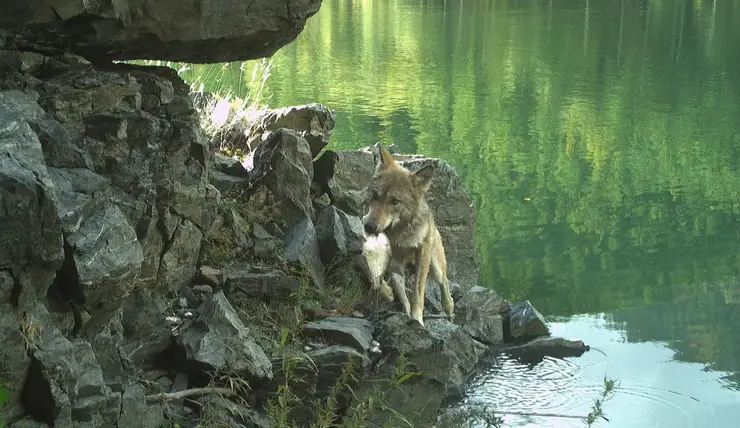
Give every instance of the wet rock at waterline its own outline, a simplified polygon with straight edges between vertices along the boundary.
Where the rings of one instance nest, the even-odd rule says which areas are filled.
[[[544,317],[535,309],[529,301],[512,304],[509,310],[509,327],[510,335],[513,340],[534,338],[542,336],[549,336],[550,332]]]
[[[545,357],[561,358],[574,357],[580,357],[591,348],[580,340],[573,340],[557,337],[539,337],[521,345],[509,346],[500,347],[500,351],[516,357],[529,363],[536,363],[541,361]]]
[[[388,356],[374,370],[371,375],[377,379],[393,379],[394,373],[400,371],[408,376],[401,384],[393,388],[388,388],[385,400],[395,405],[394,410],[408,418],[418,422],[428,422],[433,420],[444,399],[451,395],[462,393],[467,380],[479,358],[485,351],[485,346],[471,338],[461,327],[444,319],[426,319],[424,328],[400,312],[382,315],[375,323],[375,336],[380,346],[383,355]],[[381,410],[367,416],[369,420],[380,425],[394,420],[391,412]],[[357,394],[357,399],[361,400],[369,394],[375,393],[373,384],[363,384]],[[402,359],[403,367],[399,368],[400,359]]]

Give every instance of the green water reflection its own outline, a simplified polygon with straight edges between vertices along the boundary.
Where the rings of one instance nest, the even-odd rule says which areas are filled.
[[[740,48],[740,2],[690,0],[444,1],[326,0],[296,42],[276,53],[266,90],[272,107],[318,101],[338,110],[338,123],[332,145],[341,148],[358,148],[379,140],[397,144],[402,150],[444,158],[457,168],[479,209],[477,244],[483,260],[481,279],[512,299],[530,298],[548,316],[603,312],[625,314],[638,307],[640,317],[624,315],[629,340],[668,341],[677,352],[674,358],[708,364],[711,368],[730,372],[731,387],[737,388],[740,365],[740,228]],[[195,66],[188,77],[207,76],[206,89],[242,91],[249,76],[235,66]]]

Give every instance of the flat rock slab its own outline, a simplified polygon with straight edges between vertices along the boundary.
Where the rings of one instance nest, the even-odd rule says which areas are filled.
[[[352,347],[362,352],[366,352],[370,347],[373,336],[373,326],[369,321],[359,318],[338,316],[325,318],[319,321],[311,322],[304,325],[303,330],[304,335],[312,338],[319,337],[332,344],[339,344]]]

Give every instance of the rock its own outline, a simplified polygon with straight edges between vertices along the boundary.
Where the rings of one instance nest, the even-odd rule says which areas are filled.
[[[255,213],[262,212],[265,219],[277,219],[282,222],[281,226],[287,229],[297,226],[305,218],[314,216],[310,190],[314,172],[311,151],[306,139],[298,135],[292,130],[282,128],[271,134],[254,152],[254,168],[250,173],[250,187],[252,191],[247,193],[249,211]]]
[[[399,387],[388,386],[384,391],[383,400],[394,404],[394,410],[419,425],[431,424],[446,397],[462,393],[466,382],[479,358],[485,350],[484,346],[476,342],[460,327],[444,319],[430,319],[425,321],[425,328],[401,313],[389,313],[381,317],[375,324],[376,337],[385,358],[372,374],[375,379],[398,379],[400,369],[405,378]],[[394,427],[393,422],[400,423],[389,411],[378,409],[367,415],[368,422],[382,426],[387,423]],[[362,384],[357,394],[359,400],[376,393],[374,384]],[[398,367],[400,355],[404,355],[405,367]]]
[[[249,335],[249,331],[239,318],[223,292],[218,292],[198,308],[199,315],[176,339],[177,343],[183,350],[189,365],[189,371],[198,372],[227,369],[253,379],[272,379],[272,367],[270,361],[262,350]]]
[[[204,425],[222,428],[270,428],[271,424],[267,418],[251,408],[245,406],[218,395],[211,395],[201,398],[202,404],[200,414],[201,421],[205,421]]]
[[[43,129],[48,125],[49,118],[36,102],[38,94],[18,91],[1,91],[0,96],[0,240],[3,244],[0,254],[0,270],[11,272],[19,288],[19,304],[24,307],[34,304],[36,298],[45,294],[64,258],[61,221],[58,216],[54,186],[48,174],[40,142],[33,128]]]
[[[77,279],[85,298],[86,304],[95,309],[91,313],[95,325],[105,324],[119,308],[132,289],[131,281],[139,275],[144,257],[141,246],[137,238],[135,230],[129,225],[125,216],[117,206],[110,205],[82,220],[78,230],[65,238],[70,248]]]
[[[316,231],[322,263],[326,266],[330,266],[333,262],[337,262],[337,256],[350,256],[362,252],[362,240],[364,236],[363,226],[360,218],[348,215],[333,206],[329,206],[320,212],[316,221]]]
[[[348,214],[359,217],[363,214],[363,206],[366,188],[372,177],[375,167],[374,158],[371,152],[354,150],[345,150],[341,151],[326,151],[315,163],[315,179],[325,190],[329,195],[333,204],[339,209]]]
[[[503,342],[504,338],[503,319],[502,314],[506,314],[511,304],[501,297],[492,289],[479,286],[475,286],[463,294],[462,298],[456,301],[456,322],[469,334],[475,339],[487,345],[495,345]]]
[[[4,44],[30,51],[68,50],[88,58],[115,60],[138,59],[153,59],[193,63],[225,62],[246,60],[272,56],[278,49],[294,40],[303,29],[307,19],[318,11],[321,0],[291,0],[277,5],[271,0],[257,0],[246,7],[239,3],[222,2],[214,3],[199,0],[189,3],[163,1],[146,7],[137,1],[123,0],[99,4],[77,1],[60,4],[52,1],[25,3],[13,2],[0,6],[0,29],[5,30]]]
[[[167,314],[165,302],[146,295],[142,292],[137,292],[128,298],[122,310],[121,326],[124,339],[123,346],[127,356],[138,366],[151,365],[157,357],[165,351],[170,344],[171,328],[165,318]]]
[[[25,408],[34,419],[55,427],[71,427],[83,423],[91,427],[111,427],[117,423],[121,409],[121,394],[112,392],[105,383],[102,370],[89,343],[84,341],[69,342],[57,328],[50,324],[48,314],[42,305],[37,305],[33,311],[28,311],[25,321],[29,327],[38,326],[32,335],[27,335],[32,347],[31,354],[32,358],[26,381],[22,393],[22,400]]]
[[[158,405],[148,405],[145,400],[144,392],[141,386],[137,384],[125,385],[122,394],[121,410],[120,417],[118,421],[118,427],[129,427],[156,428],[164,426],[164,421],[163,408]]]
[[[287,237],[286,246],[283,257],[285,261],[294,265],[299,269],[300,275],[304,275],[311,280],[314,286],[321,288],[324,286],[325,274],[325,268],[321,261],[319,246],[313,223],[310,218],[306,217]]]
[[[276,131],[281,128],[287,128],[293,130],[300,136],[306,139],[310,147],[312,158],[316,157],[329,142],[336,120],[336,115],[334,111],[320,104],[314,103],[311,104],[264,110],[259,117],[255,119],[248,133],[253,136],[261,136],[267,133]]]
[[[225,281],[225,274],[219,269],[214,268],[209,266],[200,266],[196,272],[196,275],[194,280],[196,285],[201,284],[206,284],[211,286],[219,290],[224,285]]]
[[[218,152],[213,154],[213,159],[215,170],[230,176],[240,178],[248,178],[249,174],[240,161],[232,157],[226,156]]]
[[[525,361],[530,364],[535,364],[541,362],[546,356],[557,358],[579,357],[591,349],[590,347],[580,340],[570,340],[558,337],[539,337],[521,345],[507,346],[500,348],[500,352],[506,353]]]
[[[200,284],[202,285],[196,285],[192,286],[193,292],[203,294],[211,294],[213,293],[213,289],[210,285],[206,285]]]
[[[373,327],[371,323],[364,319],[348,317],[338,317],[328,317],[318,321],[306,323],[303,327],[303,335],[309,338],[320,338],[330,344],[338,344],[352,347],[361,352],[367,352],[371,347]]]
[[[194,223],[187,219],[181,219],[168,241],[167,252],[162,256],[158,278],[158,283],[170,290],[175,290],[184,285],[188,284],[194,275],[203,239],[203,233]]]
[[[435,220],[443,240],[448,263],[448,279],[468,288],[478,284],[479,268],[480,262],[474,243],[476,216],[475,207],[466,192],[454,168],[440,159],[415,156],[408,157],[395,156],[401,164],[413,172],[431,163],[435,168],[435,177],[427,194],[427,200],[435,215]],[[375,167],[375,158],[371,150],[343,150],[341,151],[326,151],[315,163],[315,180],[329,195],[334,205],[349,215],[361,217],[365,191],[372,178]]]
[[[222,193],[226,194],[231,191],[243,187],[247,184],[247,180],[243,178],[237,177],[224,173],[220,171],[212,171],[209,176],[209,183]]]
[[[510,335],[512,340],[526,339],[544,336],[549,336],[550,332],[544,317],[533,307],[529,301],[516,303],[512,305],[509,311],[509,321]]]
[[[253,266],[246,269],[235,270],[231,270],[226,273],[226,280],[224,288],[229,299],[238,307],[247,299],[256,299],[265,300],[271,302],[277,302],[285,299],[298,290],[301,284],[297,278],[287,275],[282,271],[278,269],[267,267]]]

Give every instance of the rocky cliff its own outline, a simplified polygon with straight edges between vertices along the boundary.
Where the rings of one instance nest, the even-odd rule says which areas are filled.
[[[11,2],[0,7],[0,173],[0,380],[10,395],[0,418],[10,427],[145,427],[182,426],[233,427],[362,425],[368,419],[380,424],[401,416],[425,426],[433,420],[446,397],[459,393],[485,350],[503,342],[548,334],[541,317],[526,302],[515,306],[478,284],[478,260],[473,244],[475,211],[453,168],[441,160],[411,155],[402,162],[412,170],[433,162],[438,172],[429,196],[446,247],[459,315],[455,325],[441,316],[437,284],[427,287],[428,324],[423,328],[386,305],[366,298],[368,288],[356,261],[363,233],[359,218],[363,191],[374,167],[374,150],[324,151],[336,122],[334,112],[318,104],[266,111],[255,125],[237,128],[252,149],[244,163],[212,151],[212,142],[225,134],[205,135],[195,105],[208,108],[171,69],[114,63],[112,59],[143,57],[206,62],[265,56],[292,39],[318,7],[318,1],[192,2],[79,2]]]

